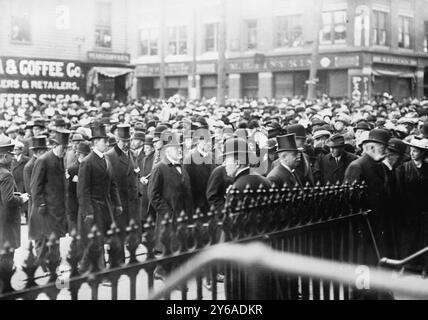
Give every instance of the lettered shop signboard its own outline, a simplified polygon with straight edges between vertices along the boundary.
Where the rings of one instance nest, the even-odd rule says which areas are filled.
[[[25,104],[39,105],[49,101],[75,100],[85,92],[85,73],[82,67],[78,62],[55,60],[38,59],[7,57],[0,57],[0,106],[9,106]]]

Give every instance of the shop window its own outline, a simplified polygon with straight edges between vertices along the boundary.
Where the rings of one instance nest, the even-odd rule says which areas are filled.
[[[168,54],[171,55],[186,55],[187,53],[187,30],[186,26],[180,26],[178,27],[169,27],[168,30]]]
[[[154,56],[158,55],[158,47],[159,31],[156,27],[152,29],[142,29],[140,32],[140,49],[141,55],[146,56]]]
[[[253,50],[257,48],[257,20],[246,20],[245,22],[246,38],[247,42],[246,45],[246,49],[249,50]]]
[[[247,98],[257,98],[258,96],[258,85],[259,87],[258,80],[258,74],[242,74],[242,97]]]
[[[277,47],[298,47],[303,46],[302,15],[288,15],[286,16],[276,17],[276,28],[277,32],[276,41]]]
[[[388,15],[386,12],[378,11],[374,11],[373,32],[373,41],[375,45],[386,46],[387,44],[387,23]]]
[[[219,25],[220,24],[216,23],[205,24],[205,51],[208,52],[217,51],[218,45],[218,33]]]
[[[111,48],[112,44],[111,27],[111,3],[107,2],[96,2],[96,16],[95,39],[95,43],[96,47],[103,48]]]
[[[320,39],[321,44],[343,44],[346,42],[347,32],[347,13],[344,9],[340,11],[336,11],[324,12],[322,14],[322,18],[321,41]]]
[[[16,15],[12,16],[11,33],[11,41],[16,42],[27,43],[31,42],[31,35],[30,18],[28,13],[22,13],[24,14]]]
[[[409,49],[413,47],[411,34],[413,23],[413,19],[409,17],[403,16],[399,16],[399,21],[398,40],[398,44],[399,48],[402,48]]]

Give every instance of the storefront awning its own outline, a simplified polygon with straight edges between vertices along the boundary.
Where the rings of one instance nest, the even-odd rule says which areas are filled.
[[[98,73],[111,78],[115,78],[132,72],[135,70],[128,68],[108,67],[94,67],[93,70]]]
[[[379,68],[374,68],[373,71],[373,75],[378,76],[396,77],[401,78],[415,78],[416,76],[415,72],[406,71],[402,70],[395,70]]]

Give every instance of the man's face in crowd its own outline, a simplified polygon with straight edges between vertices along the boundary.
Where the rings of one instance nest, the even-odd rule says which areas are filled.
[[[388,149],[387,148],[386,154],[386,158],[390,165],[394,168],[401,162],[402,158],[403,157],[399,154]]]
[[[15,145],[14,152],[16,156],[16,157],[22,154],[23,152],[23,148],[19,147],[16,147]]]
[[[239,168],[239,163],[232,154],[231,156],[227,156],[224,163],[226,172],[229,177],[234,177],[237,172]]]
[[[34,126],[33,129],[33,135],[35,136],[39,136],[42,132],[42,128],[37,126]]]
[[[211,150],[212,146],[210,141],[203,140],[199,140],[198,142],[198,146],[199,150],[200,150],[205,153],[209,153]]]
[[[333,157],[337,158],[341,156],[343,154],[344,150],[344,148],[342,147],[332,147],[331,146],[330,151]]]
[[[55,148],[56,151],[58,156],[60,157],[64,157],[65,153],[66,153],[67,147],[63,145],[57,145]]]
[[[103,153],[107,151],[107,139],[103,138],[101,139],[95,139],[94,142],[94,146],[98,151]]]
[[[154,153],[154,147],[150,145],[144,145],[144,152],[146,156],[149,156],[153,151]]]
[[[421,161],[423,160],[424,152],[420,149],[414,147],[410,147],[410,155],[412,160],[415,161]]]
[[[130,148],[131,142],[130,144],[130,140],[123,140],[119,139],[118,141],[118,145],[120,149],[121,149],[125,152],[128,152]]]
[[[314,140],[314,147],[317,148],[322,148],[324,147],[326,142],[328,139],[328,137],[327,136],[323,136],[321,137],[320,137]]]
[[[287,152],[282,152],[280,155],[281,162],[285,163],[289,168],[293,170],[294,169],[298,166],[299,162],[300,155],[301,153],[297,151],[285,151]]]
[[[133,150],[137,150],[143,147],[144,143],[142,140],[138,139],[132,139],[131,142],[131,147]]]
[[[378,143],[369,143],[368,146],[368,148],[371,154],[373,159],[376,161],[382,161],[386,156],[386,146],[382,144]]]
[[[12,163],[13,159],[14,156],[12,154],[6,153],[8,154],[3,154],[1,159],[3,163],[6,167],[10,167]]]
[[[167,147],[165,151],[167,156],[173,161],[176,162],[180,162],[180,161],[182,158],[182,151],[180,147],[178,146],[169,146],[171,147]]]
[[[14,131],[10,133],[9,136],[11,139],[16,139],[16,138],[18,135],[17,131]]]

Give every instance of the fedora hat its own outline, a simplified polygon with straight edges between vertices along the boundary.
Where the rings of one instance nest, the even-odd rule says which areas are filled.
[[[43,119],[35,119],[33,123],[33,127],[39,127],[45,129],[46,127],[45,120]]]
[[[401,139],[396,138],[392,138],[388,143],[387,149],[391,151],[395,152],[401,155],[402,155],[406,154],[407,146]]]
[[[292,124],[294,125],[289,125],[287,128],[287,134],[295,134],[295,138],[300,138],[302,139],[306,138],[306,132],[304,126],[300,124]]]
[[[139,140],[144,141],[145,139],[145,133],[140,131],[135,131],[132,137],[133,140]]]
[[[105,138],[106,140],[108,137],[106,131],[105,125],[104,125],[100,123],[96,123],[91,126],[91,136],[90,140],[99,139]]]
[[[71,140],[72,142],[76,142],[85,141],[85,140],[81,134],[77,133],[73,135]]]
[[[154,142],[153,141],[153,136],[147,135],[146,134],[144,141],[144,145],[146,145],[153,146]]]
[[[390,136],[389,132],[383,129],[374,129],[370,131],[368,135],[368,138],[363,141],[363,143],[373,142],[382,144],[386,146],[388,145],[388,141],[390,140]]]
[[[405,144],[412,147],[424,150],[428,150],[428,139],[424,138],[418,138],[414,137],[410,142],[406,142]]]
[[[55,131],[55,136],[51,141],[59,145],[68,146],[69,144],[69,140],[71,132],[68,130],[64,130],[63,129]]]
[[[47,143],[47,139],[46,136],[38,136],[32,138],[32,146],[29,148],[32,150],[39,150],[44,149],[44,150],[48,149]]]
[[[89,144],[86,142],[80,142],[77,147],[77,148],[76,152],[84,155],[88,155],[89,154],[91,150]]]
[[[359,121],[353,130],[354,130],[355,133],[358,130],[370,131],[371,129],[371,127],[369,123],[364,121]]]
[[[14,155],[15,153],[14,154],[14,149],[15,145],[13,144],[3,144],[5,145],[0,145],[0,154],[7,154]]]
[[[297,148],[296,140],[296,136],[293,132],[293,134],[288,134],[281,136],[277,137],[278,146],[277,149],[276,153],[280,153],[286,151],[300,151],[304,150],[301,148]]]
[[[335,134],[327,141],[326,145],[331,148],[337,148],[344,147],[345,145],[345,139],[343,135],[339,134]]]
[[[313,135],[313,139],[317,140],[318,139],[322,137],[328,137],[328,139],[331,135],[331,133],[329,131],[321,129],[322,130],[319,130],[315,131]]]

